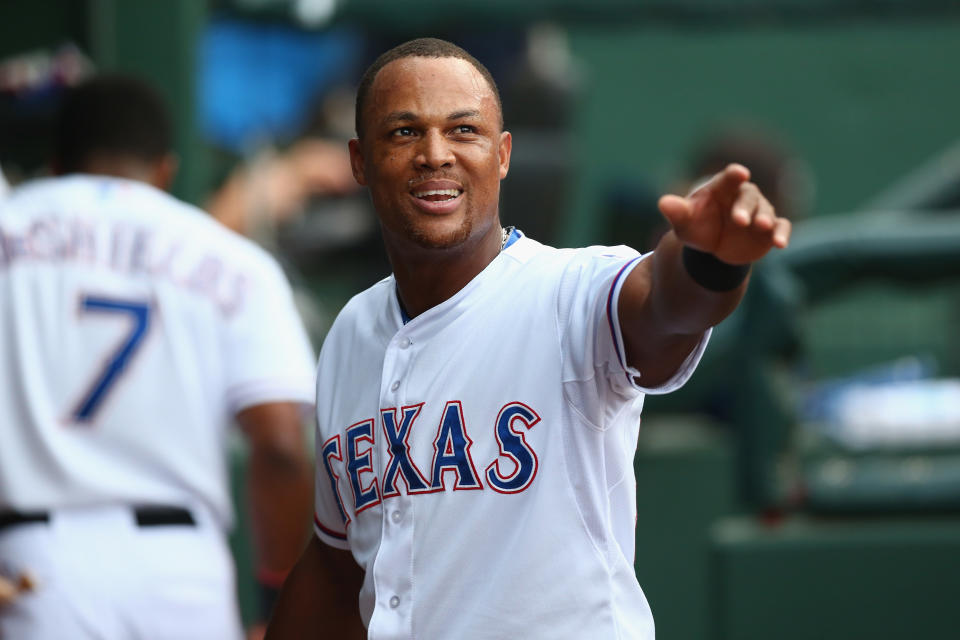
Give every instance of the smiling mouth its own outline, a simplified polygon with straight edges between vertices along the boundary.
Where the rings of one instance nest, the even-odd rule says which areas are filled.
[[[463,192],[462,189],[439,189],[437,190],[416,190],[411,192],[414,197],[429,202],[446,202],[457,198]]]

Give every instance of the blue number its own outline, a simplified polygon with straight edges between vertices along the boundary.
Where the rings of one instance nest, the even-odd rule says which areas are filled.
[[[130,316],[134,322],[132,329],[127,337],[108,361],[96,379],[91,389],[78,405],[72,415],[76,422],[89,422],[105,399],[112,385],[117,382],[132,359],[149,329],[151,310],[151,306],[144,302],[122,300],[91,296],[82,297],[80,310],[83,312],[125,314]]]

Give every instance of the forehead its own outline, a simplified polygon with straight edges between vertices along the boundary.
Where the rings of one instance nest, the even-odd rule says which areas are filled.
[[[445,117],[451,113],[466,110],[478,110],[483,118],[496,119],[496,99],[487,81],[471,63],[462,59],[449,57],[441,58],[409,57],[390,62],[378,72],[371,88],[365,111],[372,125],[394,112],[411,112],[419,117],[428,118],[435,116]]]

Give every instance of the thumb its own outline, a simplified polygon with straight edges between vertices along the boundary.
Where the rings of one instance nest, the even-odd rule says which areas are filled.
[[[663,195],[658,202],[658,208],[674,229],[682,229],[687,223],[692,213],[692,206],[688,199],[675,195]]]

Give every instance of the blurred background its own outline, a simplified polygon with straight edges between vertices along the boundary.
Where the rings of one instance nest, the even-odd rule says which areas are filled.
[[[960,5],[954,0],[463,0],[455,5],[434,0],[4,0],[0,9],[0,189],[45,174],[52,117],[62,90],[97,69],[136,72],[161,89],[174,113],[181,170],[174,192],[274,252],[289,273],[316,347],[345,300],[388,273],[374,213],[351,179],[344,143],[353,133],[353,90],[363,70],[379,53],[404,40],[428,34],[455,41],[487,65],[499,83],[515,149],[510,175],[503,185],[501,218],[541,241],[560,246],[623,244],[650,250],[664,229],[655,204],[661,192],[684,192],[729,161],[743,162],[780,212],[796,221],[793,244],[757,267],[745,303],[717,331],[699,372],[680,393],[648,398],[636,461],[638,492],[636,572],[651,604],[660,639],[956,638],[960,584],[960,116]],[[254,609],[248,539],[241,527],[232,540],[241,576],[241,601],[248,619]],[[239,444],[234,455],[237,476],[246,462]]]

